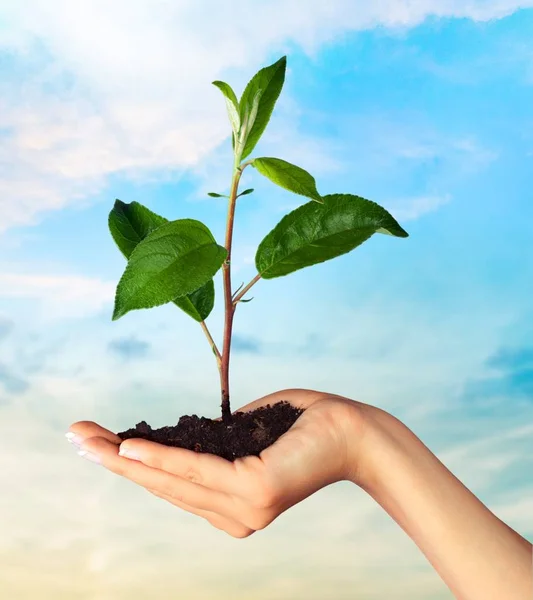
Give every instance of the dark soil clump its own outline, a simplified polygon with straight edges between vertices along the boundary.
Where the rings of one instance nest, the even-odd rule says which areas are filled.
[[[181,417],[176,425],[153,429],[144,421],[138,423],[136,427],[117,434],[122,440],[133,438],[141,438],[168,446],[179,447],[199,452],[213,454],[231,461],[249,455],[257,455],[271,445],[282,435],[288,431],[304,410],[293,406],[285,400],[272,405],[266,405],[250,412],[237,412],[233,414],[233,423],[227,426],[222,422],[195,415]]]

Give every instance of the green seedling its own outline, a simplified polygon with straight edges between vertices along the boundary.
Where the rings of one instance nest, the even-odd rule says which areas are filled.
[[[318,191],[314,177],[305,170],[282,159],[269,157],[249,158],[265,130],[284,83],[287,57],[283,57],[275,63],[259,71],[248,83],[239,101],[229,84],[221,81],[212,82],[224,95],[232,132],[233,164],[229,195],[210,192],[213,198],[228,197],[228,212],[224,244],[219,244],[205,224],[193,219],[167,220],[137,202],[128,204],[117,200],[109,216],[109,226],[111,235],[128,262],[116,291],[113,321],[132,311],[159,306],[172,302],[200,324],[214,353],[220,374],[222,419],[225,424],[231,424],[229,376],[230,353],[234,315],[239,303],[247,301],[244,297],[258,281],[277,278],[348,253],[377,233],[408,238],[407,233],[386,210],[374,202],[353,194],[331,194],[322,196]],[[253,188],[239,193],[239,186],[244,170],[251,167],[273,183],[293,193],[306,197],[309,201],[288,214],[267,234],[259,245],[255,258],[257,273],[248,284],[233,291],[231,280],[232,241],[237,198],[253,193]],[[225,310],[223,339],[221,351],[210,334],[206,321],[214,306],[215,294],[213,277],[222,270]]]

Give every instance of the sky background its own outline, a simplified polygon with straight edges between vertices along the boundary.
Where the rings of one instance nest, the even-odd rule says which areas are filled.
[[[324,489],[248,539],[236,540],[76,455],[62,436],[73,421],[94,420],[117,432],[145,420],[155,427],[176,423],[183,413],[219,417],[218,373],[198,324],[172,306],[131,313],[111,323],[114,290],[126,264],[107,231],[107,216],[115,199],[140,202],[168,218],[200,218],[223,240],[226,201],[207,197],[207,191],[227,192],[231,173],[231,143],[223,98],[210,81],[226,79],[239,93],[256,70],[288,54],[286,83],[269,128],[253,155],[276,156],[305,167],[316,177],[320,193],[356,193],[386,206],[411,235],[407,240],[377,235],[351,254],[278,280],[261,281],[236,315],[231,377],[233,409],[280,388],[303,387],[336,393],[379,406],[403,420],[489,508],[528,539],[533,541],[533,204],[533,3],[508,0],[433,0],[365,2],[357,0],[237,2],[233,0],[0,1],[0,591],[8,600],[115,600],[181,597],[193,600],[449,599],[453,597],[411,540],[367,495],[346,481]],[[247,170],[242,184],[257,190],[238,204],[233,262],[234,284],[253,278],[255,247],[286,212],[305,202]],[[222,312],[218,305],[207,323],[219,341]]]

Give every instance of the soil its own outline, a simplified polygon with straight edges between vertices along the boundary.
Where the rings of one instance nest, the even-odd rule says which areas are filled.
[[[282,435],[288,431],[304,410],[293,406],[284,400],[273,405],[266,405],[249,412],[233,412],[233,423],[227,426],[221,421],[193,415],[181,416],[177,425],[153,429],[144,421],[138,423],[136,427],[117,434],[122,440],[133,438],[142,438],[168,446],[179,447],[199,452],[213,454],[231,461],[249,455],[259,456],[262,451],[271,445]]]

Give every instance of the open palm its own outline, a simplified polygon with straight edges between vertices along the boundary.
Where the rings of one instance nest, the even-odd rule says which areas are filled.
[[[84,440],[81,447],[93,455],[108,469],[135,482],[154,494],[187,511],[207,519],[212,525],[237,538],[247,537],[257,530],[264,528],[283,512],[318,490],[332,483],[345,479],[356,479],[364,430],[365,405],[339,396],[309,390],[291,389],[271,394],[242,407],[239,411],[249,411],[264,405],[285,400],[305,410],[289,430],[258,456],[247,456],[231,462],[217,456],[163,445],[141,439],[129,439],[123,442],[118,436],[94,422],[82,421],[73,424],[69,429]]]

